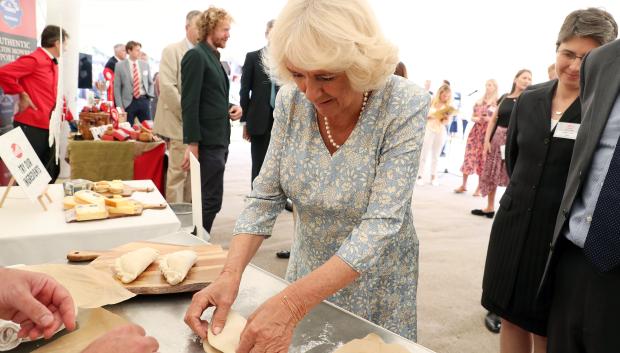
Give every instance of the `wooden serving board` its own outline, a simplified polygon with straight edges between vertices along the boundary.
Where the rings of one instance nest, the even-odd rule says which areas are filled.
[[[120,195],[123,197],[128,197],[132,196],[134,192],[150,192],[154,191],[154,187],[133,187],[129,185],[125,184],[124,183],[123,191],[119,194],[114,194],[110,192],[104,192],[98,193],[103,196],[108,197],[112,197],[115,195]]]
[[[168,284],[159,270],[158,261],[153,262],[137,279],[130,283],[124,285],[118,278],[117,281],[130,291],[136,294],[163,294],[198,291],[216,279],[223,267],[227,254],[219,245],[210,244],[190,246],[176,245],[144,241],[126,244],[103,253],[89,264],[92,266],[107,273],[114,277],[114,264],[116,259],[125,253],[144,247],[150,247],[159,251],[161,255],[182,250],[193,250],[199,255],[196,263],[190,270],[183,282],[173,286]]]
[[[167,203],[162,203],[158,204],[142,204],[142,212],[135,214],[124,214],[108,212],[108,217],[100,219],[87,220],[83,221],[78,221],[77,218],[76,213],[74,208],[72,209],[65,210],[65,219],[66,223],[81,222],[101,221],[102,220],[127,217],[140,216],[144,210],[151,209],[155,209],[159,210],[167,208]]]

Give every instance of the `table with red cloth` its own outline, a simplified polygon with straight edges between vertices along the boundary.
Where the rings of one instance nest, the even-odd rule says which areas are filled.
[[[165,191],[165,171],[164,164],[166,146],[163,141],[155,142],[123,141],[105,141],[85,140],[81,141],[69,140],[67,152],[67,159],[71,167],[71,179],[85,179],[93,181],[118,179],[123,180],[152,180],[163,196]]]

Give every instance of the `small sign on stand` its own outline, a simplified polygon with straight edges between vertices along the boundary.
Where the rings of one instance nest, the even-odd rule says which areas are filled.
[[[209,241],[210,237],[209,233],[203,228],[202,213],[202,202],[201,181],[200,164],[196,157],[191,153],[189,153],[190,159],[191,190],[192,202],[192,213],[194,228],[193,234],[206,241]]]
[[[3,207],[5,201],[12,187],[16,182],[24,191],[27,196],[34,202],[38,202],[46,212],[47,207],[43,199],[45,197],[50,204],[52,200],[47,193],[47,191],[51,177],[43,165],[23,132],[21,128],[16,128],[0,137],[0,157],[4,162],[12,176],[8,186],[0,199],[0,208]]]

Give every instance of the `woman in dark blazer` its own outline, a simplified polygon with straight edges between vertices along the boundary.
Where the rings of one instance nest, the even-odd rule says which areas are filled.
[[[581,60],[590,50],[615,38],[617,34],[617,26],[610,14],[597,8],[573,11],[565,20],[556,43],[556,68],[559,78],[536,86],[524,92],[515,103],[510,121],[506,146],[506,164],[510,182],[500,202],[500,206],[491,231],[483,282],[482,306],[502,317],[500,344],[500,352],[546,352],[546,332],[549,303],[542,298],[537,300],[536,292],[543,273],[557,214],[563,194],[574,142],[581,119],[579,97],[579,73]]]

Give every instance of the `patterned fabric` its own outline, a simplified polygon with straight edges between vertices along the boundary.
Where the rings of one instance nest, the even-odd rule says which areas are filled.
[[[620,240],[618,236],[618,231],[620,224],[620,220],[617,216],[617,207],[620,196],[618,193],[618,187],[620,179],[620,152],[619,141],[616,146],[593,213],[591,223],[588,234],[585,241],[583,250],[588,259],[602,272],[607,272],[617,267],[620,263]]]
[[[481,118],[478,122],[475,122],[468,136],[465,152],[463,165],[460,169],[462,173],[470,175],[474,174],[481,175],[483,171],[485,158],[483,151],[484,143],[484,138],[486,133],[489,117],[492,113],[491,108],[495,109],[496,105],[494,104],[488,104],[477,102],[473,108],[474,116]]]
[[[140,79],[136,62],[133,62],[132,74],[133,78],[133,94],[134,98],[138,98],[140,95]]]
[[[487,154],[483,171],[480,177],[480,192],[483,197],[488,195],[492,191],[499,186],[507,186],[509,182],[509,178],[507,174],[505,163],[501,155],[501,146],[506,144],[507,128],[499,126],[497,126],[495,133],[492,138],[490,152]]]
[[[234,234],[247,233],[269,237],[277,216],[284,207],[287,197],[294,202],[297,221],[286,279],[294,281],[308,274],[336,255],[362,275],[357,280],[328,299],[341,307],[407,338],[416,340],[416,300],[418,269],[418,242],[413,223],[411,200],[430,97],[420,88],[399,77],[392,76],[385,86],[371,93],[367,106],[347,141],[332,155],[328,152],[319,131],[313,106],[298,89],[288,86],[282,88],[277,98],[271,142],[261,172],[254,182],[253,189],[235,226]]]

